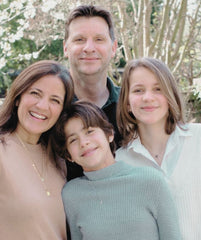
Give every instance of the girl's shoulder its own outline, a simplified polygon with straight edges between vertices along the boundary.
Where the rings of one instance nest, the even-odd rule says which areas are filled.
[[[188,132],[193,134],[192,135],[196,134],[194,135],[199,135],[200,137],[201,131],[201,123],[189,123],[185,125],[187,129],[187,131],[190,131]]]

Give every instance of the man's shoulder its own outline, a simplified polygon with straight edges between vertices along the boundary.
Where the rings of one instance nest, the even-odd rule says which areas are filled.
[[[118,86],[108,77],[107,80],[107,87],[109,91],[110,95],[109,98],[111,102],[117,102],[118,100],[121,88]]]

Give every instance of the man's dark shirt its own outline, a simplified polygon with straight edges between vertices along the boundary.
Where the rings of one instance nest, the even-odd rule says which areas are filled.
[[[109,97],[107,101],[103,107],[102,108],[102,109],[106,114],[108,118],[108,119],[112,124],[114,128],[115,134],[114,138],[116,145],[117,149],[118,148],[121,140],[121,136],[118,130],[116,120],[116,109],[120,91],[120,87],[114,85],[111,79],[107,78],[107,87],[109,91]],[[67,168],[67,179],[68,181],[74,178],[78,177],[83,176],[83,171],[82,167],[81,167],[75,163],[74,163],[67,161],[66,160]],[[77,101],[78,99],[75,95],[73,101]]]

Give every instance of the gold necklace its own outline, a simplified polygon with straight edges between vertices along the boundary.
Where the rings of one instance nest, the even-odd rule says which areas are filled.
[[[37,167],[33,159],[30,157],[32,164],[32,166],[35,172],[41,181],[44,189],[46,193],[47,196],[49,197],[51,194],[47,187],[45,183],[45,179],[44,178]],[[15,132],[17,138],[21,144],[23,148],[27,151],[28,154],[29,152],[29,151],[25,144],[18,134]]]

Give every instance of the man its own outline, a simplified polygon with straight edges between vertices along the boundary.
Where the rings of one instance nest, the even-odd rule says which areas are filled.
[[[63,44],[64,50],[64,55],[68,58],[70,71],[74,83],[75,101],[80,99],[94,103],[104,110],[109,120],[113,125],[115,130],[115,141],[118,145],[121,138],[116,125],[116,109],[120,88],[114,85],[110,78],[108,76],[108,69],[110,61],[115,55],[117,47],[117,42],[115,39],[112,17],[109,11],[99,7],[90,5],[81,5],[76,8],[70,13],[65,25],[65,39]],[[74,174],[70,177],[71,171],[68,171],[68,179],[75,178]]]

